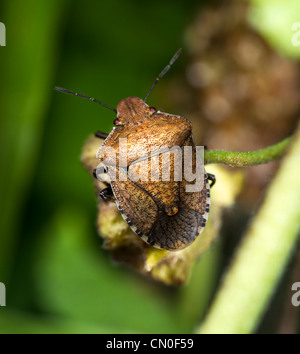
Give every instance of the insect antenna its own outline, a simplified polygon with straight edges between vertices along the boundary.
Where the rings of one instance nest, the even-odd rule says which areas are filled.
[[[68,90],[60,87],[54,87],[54,90],[68,94],[69,94],[81,97],[97,103],[117,113],[117,110],[111,107],[96,99],[85,95]]]
[[[170,61],[168,65],[164,68],[156,79],[146,96],[144,100],[145,103],[147,99],[154,88],[161,78],[166,74],[177,59],[180,55],[182,51],[181,47],[175,54]]]

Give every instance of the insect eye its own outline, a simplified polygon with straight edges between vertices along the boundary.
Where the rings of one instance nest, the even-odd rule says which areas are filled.
[[[121,122],[119,118],[116,118],[113,123],[113,124],[117,126],[122,124],[121,123]]]
[[[151,107],[149,108],[150,112],[151,115],[155,113],[157,111],[155,107]]]

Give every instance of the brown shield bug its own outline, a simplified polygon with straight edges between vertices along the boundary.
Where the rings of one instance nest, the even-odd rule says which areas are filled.
[[[197,183],[189,184],[185,175],[178,175],[188,164],[193,175],[197,169],[198,157],[196,147],[193,139],[191,122],[182,117],[161,112],[147,105],[145,101],[157,83],[166,73],[181,53],[181,48],[174,56],[155,81],[144,100],[137,97],[130,97],[120,101],[116,110],[93,98],[58,87],[54,89],[63,92],[79,96],[96,102],[117,113],[117,117],[114,121],[115,128],[108,135],[97,131],[96,136],[105,140],[98,152],[100,163],[98,167],[94,172],[95,177],[107,183],[107,187],[100,192],[100,196],[105,200],[114,199],[122,216],[134,232],[146,242],[155,247],[174,251],[182,249],[191,244],[202,231],[207,221],[210,205],[210,188],[215,182],[215,176],[206,173],[202,165],[202,173],[198,174],[201,188],[192,188],[188,191],[187,185],[193,186]],[[187,158],[186,151],[190,152]]]

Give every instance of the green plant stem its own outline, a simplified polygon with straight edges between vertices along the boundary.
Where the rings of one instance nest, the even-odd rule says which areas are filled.
[[[291,138],[289,137],[278,143],[263,149],[258,150],[250,152],[236,152],[220,150],[211,150],[205,151],[204,156],[205,160],[205,164],[222,163],[234,167],[242,167],[253,166],[270,162],[277,159],[282,156],[286,149],[289,143]]]
[[[299,233],[300,209],[300,167],[299,163],[300,149],[300,124],[285,159],[282,164],[267,193],[266,199],[242,242],[231,266],[204,322],[198,330],[198,333],[250,333],[254,331],[266,306],[272,295],[294,247]]]

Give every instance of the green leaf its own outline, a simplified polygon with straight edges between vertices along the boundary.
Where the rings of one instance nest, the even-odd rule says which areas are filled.
[[[91,231],[85,212],[81,210],[77,210],[72,207],[66,207],[59,210],[55,216],[38,251],[38,257],[36,269],[36,280],[39,302],[43,309],[66,317],[106,326],[121,328],[129,328],[135,331],[158,333],[176,333],[182,329],[175,317],[175,313],[172,309],[172,304],[161,290],[146,280],[122,268],[117,268],[105,254],[92,241],[91,235],[96,236]]]
[[[1,308],[0,325],[0,333],[4,334],[77,334],[88,333],[86,334],[111,333],[128,333],[128,331],[121,330],[116,328],[112,328],[107,326],[95,325],[83,321],[71,320],[64,318],[45,316],[38,316],[30,315],[24,312],[14,311]]]
[[[0,215],[0,279],[5,282],[9,277],[11,271],[16,244],[16,239],[19,228],[23,204],[27,196],[28,188],[32,182],[35,167],[39,155],[43,132],[44,122],[49,100],[49,89],[51,85],[54,66],[55,49],[57,41],[57,34],[65,1],[56,0],[45,2],[30,0],[23,2],[12,0],[5,3],[2,21],[4,21],[7,29],[7,46],[1,49],[0,67],[2,70],[0,92],[2,99],[0,109],[1,120],[0,125],[0,154],[1,164],[0,187],[1,202],[4,207]]]

